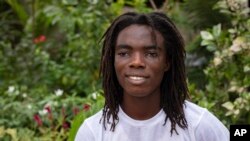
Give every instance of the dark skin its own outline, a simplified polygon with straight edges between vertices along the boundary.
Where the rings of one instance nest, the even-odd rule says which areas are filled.
[[[154,31],[149,27],[145,25],[140,25],[134,24],[127,27],[120,32],[117,39],[115,49],[115,61],[114,65],[116,73],[119,83],[123,89],[123,100],[121,106],[125,113],[134,119],[141,120],[145,120],[150,118],[157,114],[161,110],[160,103],[160,87],[164,74],[169,68],[169,64],[166,59],[166,52],[164,46],[164,39],[159,31]],[[156,40],[155,41],[152,35],[153,31],[156,36]]]

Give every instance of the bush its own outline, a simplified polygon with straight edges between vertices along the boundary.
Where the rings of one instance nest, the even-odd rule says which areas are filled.
[[[84,116],[85,118],[89,116],[101,109],[104,103],[102,95],[102,91],[97,91],[84,98],[74,95],[69,95],[59,88],[42,99],[36,96],[32,97],[29,93],[25,93],[21,87],[15,86],[10,86],[3,95],[3,99],[0,100],[0,106],[2,107],[0,120],[1,127],[0,134],[0,138],[6,139],[10,138],[20,140],[24,138],[31,140],[35,139],[56,140],[66,140],[69,136],[69,130],[75,130],[70,133],[74,135],[80,124],[76,126],[72,121],[76,116]],[[22,136],[22,133],[27,132],[26,136]],[[82,118],[81,123],[84,118]]]
[[[192,91],[197,94],[193,97],[199,104],[208,108],[221,118],[228,127],[231,124],[243,124],[250,123],[250,74],[250,28],[249,9],[246,1],[230,1],[222,0],[217,3],[216,8],[218,8],[224,13],[230,16],[232,20],[230,28],[224,28],[223,30],[223,25],[219,24],[212,27],[212,29],[201,31],[201,35],[202,39],[201,45],[214,54],[208,66],[204,71],[206,75],[208,82],[206,86],[205,90],[194,90],[194,87],[192,87]]]

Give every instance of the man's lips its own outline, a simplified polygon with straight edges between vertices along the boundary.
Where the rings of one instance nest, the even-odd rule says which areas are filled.
[[[143,73],[125,73],[125,77],[141,77],[148,78],[150,76]]]
[[[146,82],[149,77],[145,75],[126,75],[126,80],[130,83],[134,85],[140,85]]]
[[[128,78],[136,81],[140,81],[144,79],[145,79],[145,77],[137,76],[128,76]]]

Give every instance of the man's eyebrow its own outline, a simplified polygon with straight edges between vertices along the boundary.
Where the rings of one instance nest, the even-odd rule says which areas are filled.
[[[127,49],[132,50],[132,47],[130,45],[124,44],[118,44],[117,46],[116,44],[116,49]],[[150,45],[142,47],[146,50],[159,50],[157,49],[161,50],[161,48],[156,45]]]
[[[148,45],[150,46],[146,46],[143,48],[150,50],[151,49],[155,49],[160,48],[155,45]]]
[[[164,49],[161,47],[156,45],[153,45],[149,46],[145,46],[144,50],[145,49],[146,50],[155,50],[162,51]]]
[[[124,44],[120,44],[116,45],[116,48],[119,49],[132,49],[132,47],[128,45]]]

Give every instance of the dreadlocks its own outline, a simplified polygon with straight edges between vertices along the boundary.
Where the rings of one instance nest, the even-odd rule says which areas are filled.
[[[114,131],[115,127],[119,120],[118,116],[119,106],[121,104],[123,97],[123,90],[119,83],[115,72],[114,63],[115,46],[118,35],[123,29],[133,24],[146,25],[150,27],[154,30],[160,32],[164,39],[164,45],[166,49],[167,58],[166,58],[170,65],[169,69],[164,75],[163,79],[161,83],[161,98],[160,105],[166,114],[164,126],[169,118],[171,125],[171,135],[174,131],[178,134],[176,128],[176,124],[183,129],[188,127],[187,122],[184,113],[183,106],[184,102],[188,97],[188,90],[186,80],[185,67],[184,62],[185,56],[184,43],[183,39],[181,35],[175,26],[171,21],[165,14],[157,12],[146,14],[141,14],[130,12],[122,15],[115,19],[111,25],[103,35],[103,44],[101,62],[100,69],[100,73],[103,78],[103,82],[102,84],[104,92],[105,102],[102,119],[103,125],[106,130],[106,122],[110,124],[111,122],[111,128],[110,130]]]

